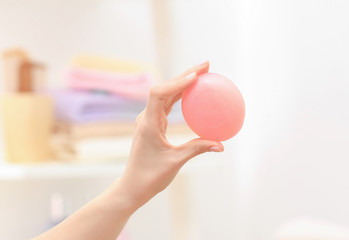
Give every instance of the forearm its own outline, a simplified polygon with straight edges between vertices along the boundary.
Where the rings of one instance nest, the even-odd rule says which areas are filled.
[[[140,206],[136,199],[129,195],[127,190],[121,185],[119,180],[116,180],[107,190],[80,209],[54,228],[32,240],[59,240],[63,239],[68,240],[115,240],[130,217]]]
[[[129,218],[136,210],[147,202],[158,193],[164,190],[170,183],[184,164],[195,156],[209,151],[222,152],[224,149],[223,145],[219,142],[201,139],[194,139],[178,146],[174,146],[167,141],[166,135],[167,119],[166,117],[171,110],[173,105],[179,100],[184,90],[191,86],[197,79],[197,75],[208,72],[209,62],[204,63],[193,67],[177,77],[165,83],[153,88],[150,92],[146,109],[137,117],[135,131],[133,138],[132,147],[125,171],[122,176],[117,180],[104,192],[68,218],[59,225],[33,240],[36,240],[110,240],[114,240],[119,234]]]

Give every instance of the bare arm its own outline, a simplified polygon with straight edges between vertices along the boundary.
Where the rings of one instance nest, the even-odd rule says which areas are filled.
[[[199,154],[210,151],[220,152],[224,150],[223,145],[219,142],[200,139],[194,139],[180,146],[174,146],[169,143],[166,138],[167,116],[171,110],[174,103],[180,99],[183,91],[196,81],[197,75],[208,71],[209,63],[204,63],[193,67],[177,77],[158,86],[152,87],[146,109],[137,117],[136,124],[136,128],[130,154],[125,171],[120,178],[115,181],[107,190],[84,206],[61,223],[52,229],[33,239],[37,240],[115,240],[130,217],[135,211],[168,186],[181,168],[187,161]]]

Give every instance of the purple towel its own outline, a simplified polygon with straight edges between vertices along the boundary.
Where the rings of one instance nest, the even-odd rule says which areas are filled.
[[[118,96],[102,93],[88,92],[69,90],[62,90],[60,91],[55,91],[50,93],[54,100],[56,117],[60,120],[70,122],[78,123],[102,121],[107,121],[111,120],[120,121],[134,121],[140,112],[147,106],[145,101],[128,100]]]

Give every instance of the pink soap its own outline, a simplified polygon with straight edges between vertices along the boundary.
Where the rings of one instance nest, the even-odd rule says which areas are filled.
[[[198,76],[197,81],[185,91],[183,92],[182,99],[182,110],[184,118],[188,125],[196,134],[205,139],[219,141],[224,141],[230,139],[238,133],[242,127],[245,114],[245,106],[243,98],[239,90],[234,83],[224,76],[214,73],[206,73]]]

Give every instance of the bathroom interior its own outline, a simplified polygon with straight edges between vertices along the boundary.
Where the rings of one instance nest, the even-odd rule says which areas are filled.
[[[240,132],[233,138],[224,142],[225,151],[219,154],[207,153],[193,159],[187,163],[169,187],[136,212],[129,220],[118,240],[320,240],[349,240],[349,14],[349,2],[344,0],[293,0],[131,0],[0,0],[0,106],[0,239],[8,240],[30,239],[51,228],[58,219],[64,219],[100,193],[123,173],[132,141],[134,121],[145,105],[148,87],[174,77],[193,65],[210,60],[210,72],[222,74],[232,80],[239,88],[244,98],[246,109],[245,122]],[[196,136],[184,122],[179,101],[169,116],[168,139],[172,144],[180,144]],[[81,79],[92,74],[108,77],[112,72],[127,80],[89,92],[90,96],[79,96],[78,88],[84,88]],[[122,100],[110,98],[110,94],[127,96]]]

